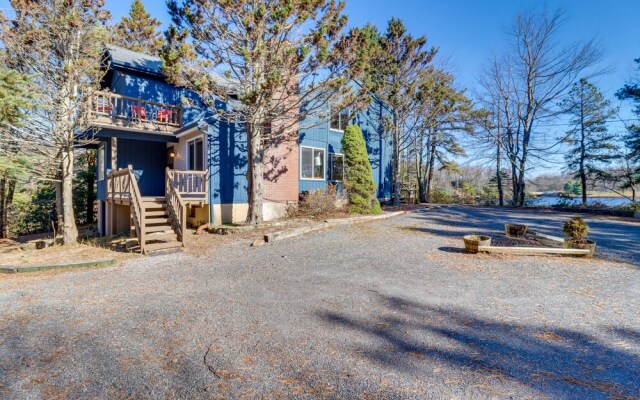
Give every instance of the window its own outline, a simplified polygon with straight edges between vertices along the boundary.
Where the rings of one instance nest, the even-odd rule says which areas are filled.
[[[344,176],[344,154],[329,154],[329,181],[342,181]]]
[[[203,170],[204,168],[203,140],[202,138],[197,138],[187,142],[187,170]]]
[[[325,165],[324,149],[305,147],[301,147],[301,162],[300,160],[301,168],[301,179],[314,179],[321,180],[325,179],[325,172],[324,163]]]
[[[106,143],[102,142],[99,147],[98,151],[97,162],[98,177],[98,181],[103,181],[105,178],[105,144]]]
[[[333,109],[331,113],[330,129],[339,131],[343,131],[349,123],[351,118],[350,117],[350,113],[349,108],[334,112]]]

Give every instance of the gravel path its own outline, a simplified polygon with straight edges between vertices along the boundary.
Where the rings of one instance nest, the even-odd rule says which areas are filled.
[[[410,214],[380,222],[334,229],[253,249],[245,242],[220,245],[199,256],[181,254],[131,260],[123,265],[100,269],[4,278],[0,279],[0,397],[9,399],[140,398],[412,398],[421,399],[480,398],[625,399],[640,398],[640,268],[610,261],[540,257],[515,258],[464,254],[456,232],[466,229],[462,211],[441,210]]]
[[[520,223],[528,225],[531,230],[554,236],[563,237],[562,229],[566,220],[574,215],[570,213],[527,209],[521,210],[480,207],[448,206],[440,213],[435,215],[429,214],[425,221],[435,225],[442,224],[446,225],[453,220],[458,228],[455,232],[449,232],[445,234],[459,236],[471,232],[482,232],[497,235],[504,234],[504,223]],[[584,218],[590,226],[589,237],[597,242],[601,255],[611,259],[629,262],[640,266],[640,220],[634,221],[618,218],[581,214],[574,214]]]

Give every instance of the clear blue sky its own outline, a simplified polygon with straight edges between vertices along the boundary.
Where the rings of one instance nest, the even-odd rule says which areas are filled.
[[[605,94],[613,100],[614,94],[625,82],[635,70],[634,58],[640,58],[640,0],[550,0],[546,1],[524,0],[347,0],[346,10],[351,26],[356,26],[371,22],[384,31],[388,19],[395,16],[403,20],[411,33],[415,35],[426,35],[430,45],[438,47],[442,58],[456,74],[459,86],[473,90],[493,51],[499,53],[503,51],[507,37],[506,31],[517,13],[532,7],[552,9],[562,8],[566,13],[567,23],[559,39],[567,44],[595,37],[606,51],[605,64],[612,68],[612,72],[597,79],[595,83],[599,85]],[[143,0],[148,10],[165,24],[169,23],[164,0]],[[106,5],[116,21],[129,10],[131,0],[107,0]],[[629,106],[624,105],[623,117],[630,118]],[[5,10],[8,6],[8,0],[0,0],[0,7]]]
[[[439,48],[441,56],[447,59],[464,87],[472,88],[485,67],[492,52],[501,52],[506,40],[506,31],[517,12],[534,6],[554,10],[559,7],[566,11],[567,23],[560,39],[569,43],[595,37],[606,50],[606,63],[614,68],[612,74],[599,78],[598,83],[607,95],[612,96],[634,70],[633,58],[640,58],[640,0],[550,0],[545,2],[530,0],[347,0],[346,12],[351,26],[362,25],[370,21],[384,30],[387,20],[394,16],[403,19],[409,30],[415,35],[426,35],[430,44]],[[169,23],[164,0],[143,0],[148,10],[163,22]],[[128,12],[130,0],[106,0],[106,6],[112,13],[115,20],[119,20],[120,16]],[[6,7],[7,0],[0,0],[2,7]]]

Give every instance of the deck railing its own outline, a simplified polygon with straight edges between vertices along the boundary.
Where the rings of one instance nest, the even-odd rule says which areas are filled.
[[[208,171],[184,171],[174,170],[172,173],[172,184],[179,193],[188,195],[191,197],[201,197],[206,198],[208,191]]]
[[[142,202],[142,198],[131,164],[125,169],[120,169],[110,173],[107,177],[107,194],[111,199],[112,205],[115,205],[117,201],[121,202],[125,199],[129,199],[131,218],[134,224],[141,251],[144,254],[145,240],[145,210]]]
[[[165,192],[167,208],[167,211],[178,236],[178,239],[184,243],[184,236],[186,231],[187,215],[187,206],[181,196],[180,192],[173,186],[174,175],[174,171],[166,167]]]
[[[90,99],[90,108],[91,118],[93,122],[107,125],[121,126],[146,130],[171,132],[178,129],[182,126],[182,117],[183,111],[181,106],[171,105],[149,101],[138,98],[125,96],[109,92],[99,91],[94,94]]]

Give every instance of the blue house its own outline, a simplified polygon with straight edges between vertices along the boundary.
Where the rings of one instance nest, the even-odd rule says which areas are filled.
[[[184,245],[182,238],[188,225],[243,223],[248,212],[246,134],[242,125],[230,123],[220,118],[216,110],[228,107],[223,101],[217,101],[213,109],[206,106],[196,93],[168,83],[162,71],[162,61],[158,58],[111,46],[106,53],[106,73],[101,90],[90,99],[90,129],[84,133],[83,142],[97,149],[98,227],[102,235],[129,233],[138,239],[140,250],[145,253]],[[341,137],[348,118],[345,113],[331,117],[311,117],[290,129],[288,139],[266,146],[267,160],[278,159],[277,163],[265,163],[265,196],[264,216],[267,220],[282,217],[290,205],[297,203],[299,192],[325,188],[329,181],[339,183],[342,179]],[[359,112],[350,122],[358,123],[365,134],[380,199],[390,198],[390,153],[388,139],[381,128],[381,116],[385,110],[381,102],[375,102],[366,112]]]
[[[356,123],[362,130],[371,163],[374,181],[377,186],[377,196],[380,201],[388,201],[391,197],[391,139],[382,126],[384,118],[389,112],[385,105],[375,97],[366,110],[354,112],[348,108],[333,113],[331,109],[331,102],[327,102],[325,107],[320,109],[315,116],[310,116],[301,122],[299,133],[300,159],[300,171],[299,188],[300,192],[319,190],[326,190],[328,184],[334,184],[340,189],[343,178],[344,155],[341,142],[346,126]]]

